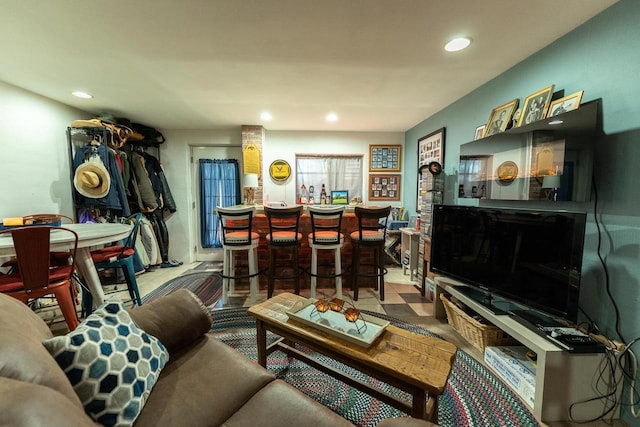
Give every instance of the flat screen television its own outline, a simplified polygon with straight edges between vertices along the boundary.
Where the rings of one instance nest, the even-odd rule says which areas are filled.
[[[446,205],[435,205],[432,220],[431,252],[430,267],[433,272],[450,277],[483,291],[484,295],[503,297],[557,318],[561,318],[575,323],[577,319],[586,218],[586,214],[578,212],[511,209]]]

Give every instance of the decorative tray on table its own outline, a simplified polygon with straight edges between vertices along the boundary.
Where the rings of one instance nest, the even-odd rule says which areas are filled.
[[[348,303],[342,300],[335,298],[331,300],[323,300],[309,299],[296,304],[286,312],[289,318],[300,322],[363,347],[369,347],[384,331],[389,324],[388,321],[363,314],[353,307],[347,307]]]

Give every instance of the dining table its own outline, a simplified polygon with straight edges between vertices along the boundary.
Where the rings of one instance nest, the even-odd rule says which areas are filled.
[[[91,248],[126,239],[132,228],[132,224],[108,223],[81,223],[79,224],[66,224],[62,227],[75,231],[78,236],[78,245],[76,255],[76,268],[87,286],[93,298],[94,305],[98,306],[104,302],[105,296],[97,270],[91,256]],[[53,232],[51,236],[50,247],[52,251],[61,251],[73,249],[73,236],[69,233],[59,233]],[[0,236],[0,257],[8,257],[16,254],[10,232]]]

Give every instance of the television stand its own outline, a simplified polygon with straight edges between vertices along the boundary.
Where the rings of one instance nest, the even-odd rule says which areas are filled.
[[[517,320],[512,315],[494,313],[484,305],[469,295],[469,287],[458,281],[442,276],[435,276],[434,314],[437,319],[447,319],[439,294],[444,293],[455,297],[473,311],[508,334],[537,355],[536,385],[533,412],[536,418],[541,422],[564,421],[569,420],[569,408],[574,403],[595,397],[595,383],[605,357],[602,353],[570,353],[542,336],[537,331]],[[594,419],[603,412],[604,404],[603,400],[595,400],[580,405],[580,419]],[[619,410],[615,411],[613,418],[619,418]]]
[[[481,305],[495,315],[507,315],[512,310],[518,308],[514,304],[508,301],[503,298],[497,297],[489,293],[477,288],[469,287],[459,287],[459,291],[469,298],[475,301],[476,303]]]
[[[519,318],[527,322],[532,328],[547,327],[555,327],[553,326],[561,327],[568,326],[562,323],[557,320],[550,317],[536,312],[532,310],[519,309],[509,310],[509,314],[516,316],[516,321]],[[525,326],[527,325],[525,322]]]

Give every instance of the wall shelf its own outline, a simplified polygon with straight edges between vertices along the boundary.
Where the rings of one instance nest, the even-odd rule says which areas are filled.
[[[483,170],[476,173],[477,179],[465,176],[464,183],[479,188],[486,185],[486,193],[482,198],[504,200],[546,200],[582,202],[590,200],[594,150],[596,141],[601,131],[601,103],[599,99],[581,105],[578,109],[520,127],[514,127],[503,132],[463,144],[460,148],[460,160],[466,164],[474,159],[482,160],[484,164]],[[545,176],[557,176],[558,186],[551,189],[542,188]],[[471,190],[465,188],[465,194]]]

